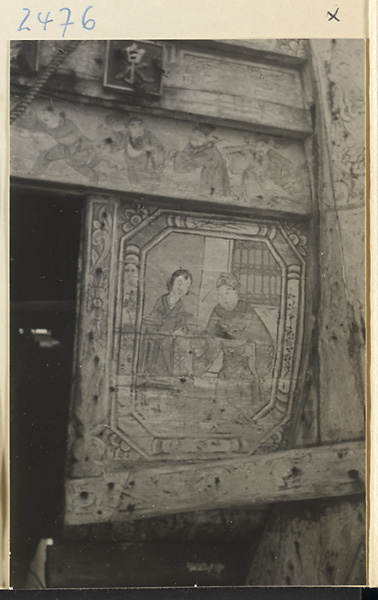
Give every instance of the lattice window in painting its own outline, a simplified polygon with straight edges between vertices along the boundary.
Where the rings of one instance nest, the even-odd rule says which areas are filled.
[[[232,272],[238,277],[240,284],[240,294],[242,298],[250,302],[267,306],[279,306],[281,299],[281,270],[279,265],[265,243],[260,242],[235,240],[232,256]]]

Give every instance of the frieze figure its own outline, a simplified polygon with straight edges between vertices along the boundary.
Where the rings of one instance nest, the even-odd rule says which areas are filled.
[[[38,120],[42,125],[45,132],[57,142],[53,147],[39,154],[32,170],[32,175],[38,175],[44,173],[51,163],[61,160],[65,160],[69,166],[79,173],[86,176],[95,185],[98,181],[98,173],[93,169],[99,162],[101,152],[97,145],[87,138],[82,133],[75,123],[67,117],[65,112],[56,108],[52,105],[48,105],[41,110],[38,115]]]
[[[204,195],[215,195],[226,196],[230,195],[230,184],[226,164],[224,159],[217,147],[217,139],[209,136],[215,128],[211,125],[207,124],[199,124],[193,128],[188,142],[182,151],[175,151],[170,154],[173,159],[173,165],[175,173],[189,173],[200,168],[200,193]]]
[[[128,178],[131,184],[139,184],[143,179],[150,178],[157,180],[160,179],[163,173],[165,162],[165,147],[153,133],[145,127],[143,119],[137,116],[130,116],[120,113],[114,113],[107,116],[105,121],[112,131],[111,136],[104,141],[108,143],[109,150],[112,153],[122,149],[125,160]]]
[[[252,198],[260,198],[266,200],[287,197],[290,195],[284,187],[284,183],[291,172],[291,162],[270,148],[268,143],[262,140],[255,141],[255,143],[233,148],[231,147],[225,149],[228,155],[227,163],[233,183],[232,190],[239,198],[245,202]]]

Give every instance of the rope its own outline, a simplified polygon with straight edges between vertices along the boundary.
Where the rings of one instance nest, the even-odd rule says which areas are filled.
[[[25,110],[32,102],[44,86],[48,80],[59,67],[66,59],[78,46],[81,42],[81,40],[76,40],[67,44],[66,49],[59,49],[59,53],[55,56],[37,79],[31,88],[26,94],[23,99],[11,113],[10,116],[10,123],[11,125],[22,115]]]

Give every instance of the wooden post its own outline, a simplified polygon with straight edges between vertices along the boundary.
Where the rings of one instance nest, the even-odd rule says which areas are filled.
[[[364,333],[364,216],[365,206],[364,183],[364,72],[361,68],[364,58],[364,41],[321,40],[311,42],[316,84],[318,88],[316,134],[319,158],[317,189],[319,198],[320,226],[319,261],[320,291],[318,341],[319,389],[319,427],[321,444],[364,438],[364,392],[365,358]],[[365,508],[364,495],[332,501],[307,502],[302,505],[278,506],[272,511],[251,566],[247,582],[252,585],[361,585],[366,581],[365,562]],[[364,468],[363,458],[359,467]]]

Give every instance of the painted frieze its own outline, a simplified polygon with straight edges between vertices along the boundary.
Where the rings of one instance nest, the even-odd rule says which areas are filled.
[[[124,191],[131,191],[194,200],[207,200],[230,205],[294,212],[304,214],[310,211],[311,204],[309,178],[301,142],[252,132],[216,127],[212,124],[175,120],[127,112],[88,107],[77,108],[67,103],[38,101],[33,104],[13,126],[11,157],[11,173],[18,176],[50,181],[65,182]]]

